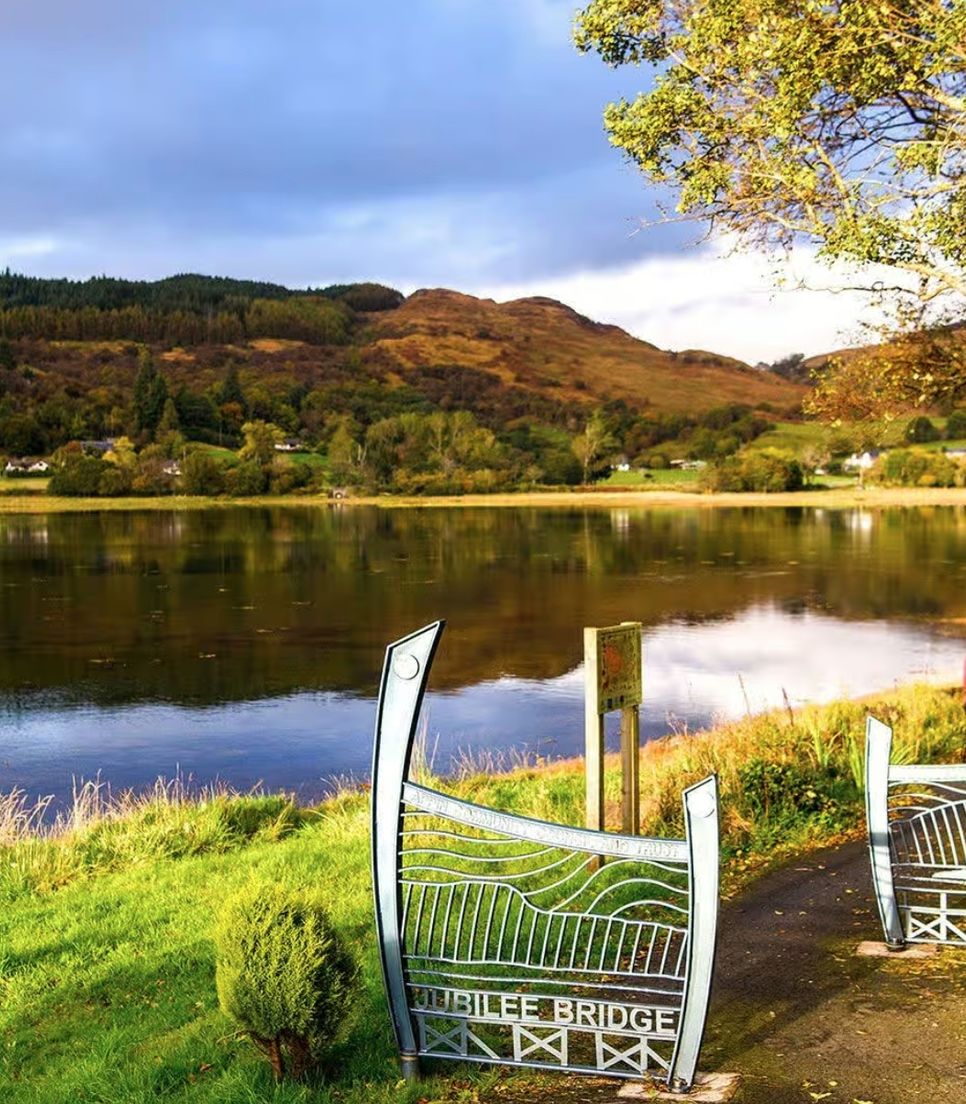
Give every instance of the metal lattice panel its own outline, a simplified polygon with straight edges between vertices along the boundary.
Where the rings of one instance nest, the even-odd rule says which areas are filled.
[[[382,686],[374,768],[374,871],[386,983],[404,1066],[418,1056],[537,1067],[629,1078],[659,1076],[682,1091],[691,1085],[704,1024],[712,967],[717,906],[717,792],[714,778],[685,791],[688,840],[647,839],[566,827],[481,807],[406,781],[410,745],[430,663],[442,626],[437,624],[389,647]]]
[[[966,765],[890,766],[891,729],[870,718],[867,727],[867,806],[875,888],[887,941],[895,947],[908,942],[928,942],[966,945]]]

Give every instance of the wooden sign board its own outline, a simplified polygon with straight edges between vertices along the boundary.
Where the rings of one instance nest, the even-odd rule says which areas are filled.
[[[587,677],[588,709],[600,714],[643,704],[642,673],[641,625],[636,621],[608,627],[585,629],[585,662],[588,666]]]
[[[614,626],[584,628],[586,819],[587,828],[604,830],[604,714],[618,709],[621,713],[622,831],[632,836],[639,832],[639,706],[643,703],[641,622],[627,622]]]

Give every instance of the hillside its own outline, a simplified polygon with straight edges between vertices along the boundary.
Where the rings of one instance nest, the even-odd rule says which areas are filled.
[[[47,456],[68,443],[86,441],[85,450],[124,435],[140,449],[155,444],[168,460],[183,457],[186,441],[238,448],[245,424],[263,422],[304,449],[335,457],[337,479],[394,487],[403,468],[418,481],[394,489],[417,492],[428,473],[457,490],[487,486],[592,481],[617,457],[665,468],[671,456],[711,457],[732,452],[765,430],[775,415],[796,417],[804,387],[772,374],[706,351],[666,352],[613,326],[594,322],[555,300],[535,296],[502,304],[443,289],[418,291],[407,298],[380,284],[354,284],[296,291],[265,283],[186,275],[148,283],[99,278],[86,281],[44,280],[0,272],[0,452],[12,457]],[[574,440],[597,417],[591,452]]]
[[[728,357],[698,350],[670,353],[631,336],[618,327],[592,321],[562,303],[541,296],[500,303],[447,290],[435,289],[414,292],[397,310],[381,315],[373,328],[372,351],[406,378],[406,373],[425,365],[459,366],[493,373],[508,386],[517,386],[567,401],[583,402],[622,399],[634,407],[650,407],[657,411],[701,411],[727,403],[768,404],[782,407],[797,406],[805,389]]]

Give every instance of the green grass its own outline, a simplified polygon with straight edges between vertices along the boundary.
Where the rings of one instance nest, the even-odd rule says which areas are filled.
[[[17,478],[1,477],[0,482],[0,495],[13,496],[44,494],[48,483],[48,477],[29,477]]]
[[[192,447],[200,451],[208,454],[222,463],[230,464],[234,464],[238,462],[237,452],[229,448],[206,443],[196,442],[192,442]]]
[[[314,452],[306,452],[304,453],[283,454],[294,464],[300,464],[321,472],[328,471],[329,467],[328,457]]]
[[[801,421],[803,422],[776,422],[774,428],[756,438],[748,445],[749,449],[757,450],[767,448],[773,448],[791,452],[797,455],[810,446],[820,446],[828,437],[828,428],[819,422]]]
[[[679,489],[698,486],[702,471],[682,471],[676,468],[666,469],[648,469],[643,472],[637,469],[626,472],[612,471],[608,477],[600,482],[600,486],[634,487],[639,489],[662,488],[669,487]]]
[[[940,451],[954,449],[966,449],[966,439],[958,439],[956,440],[942,440],[916,445],[909,444],[909,447],[917,447],[935,451]]]
[[[40,837],[30,811],[19,797],[0,803],[0,1094],[3,1104],[146,1104],[160,1100],[199,1104],[270,1101],[276,1104],[473,1101],[498,1075],[460,1066],[443,1068],[448,1077],[407,1088],[399,1082],[378,965],[370,899],[367,795],[347,792],[313,810],[295,810],[285,799],[208,793],[191,802],[179,788],[161,787],[139,800],[127,798],[112,806],[88,788],[71,819],[61,821],[53,836]],[[725,887],[729,891],[761,863],[859,828],[864,703],[841,703],[756,717],[712,731],[650,743],[643,751],[642,826],[647,833],[680,835],[682,787],[714,770],[721,780]],[[324,1079],[311,1084],[274,1086],[268,1067],[218,1010],[214,988],[213,921],[225,897],[251,880],[324,889],[330,913],[361,962],[362,978],[346,1041],[335,1052]],[[565,823],[581,823],[583,794],[580,763],[539,764],[501,775],[489,764],[469,764],[462,777],[438,784],[470,800]],[[962,758],[966,726],[957,694],[920,686],[891,693],[874,702],[875,713],[895,726],[897,756],[907,762]],[[612,763],[605,779],[610,816],[615,817],[621,781]]]

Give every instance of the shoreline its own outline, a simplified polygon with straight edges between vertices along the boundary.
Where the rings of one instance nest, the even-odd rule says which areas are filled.
[[[205,509],[329,507],[342,509],[363,506],[383,509],[446,508],[492,508],[701,509],[759,507],[796,507],[837,509],[942,506],[966,506],[966,488],[873,487],[864,489],[842,488],[773,493],[751,492],[708,493],[671,490],[597,490],[514,492],[444,496],[406,496],[372,495],[335,499],[320,495],[261,496],[240,498],[178,495],[112,498],[73,498],[32,494],[26,495],[0,494],[0,515],[39,515],[61,513],[154,512],[159,511],[182,512]]]

